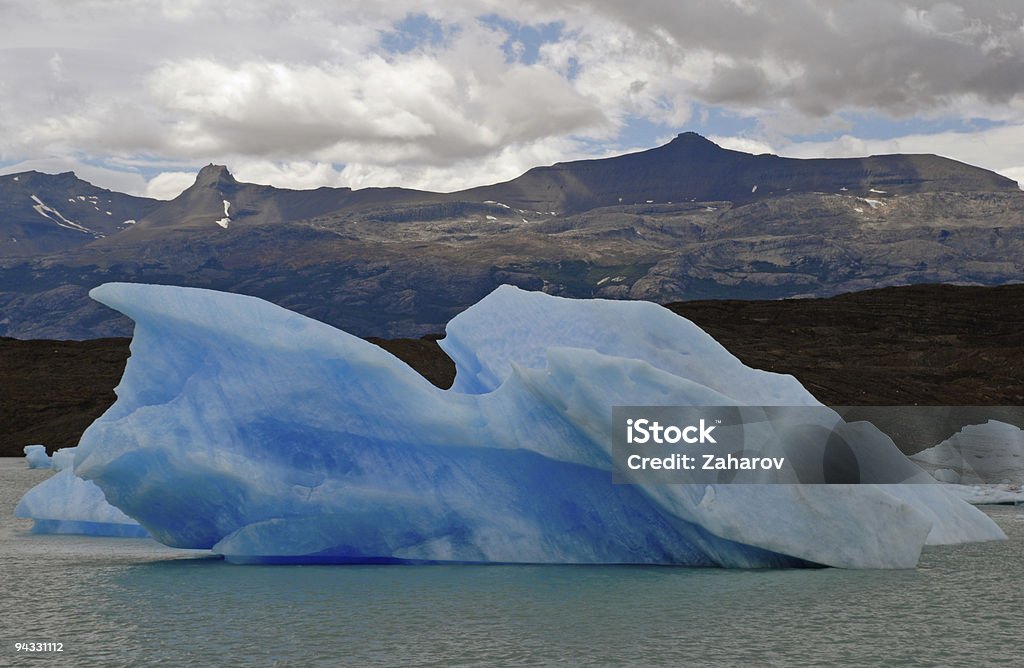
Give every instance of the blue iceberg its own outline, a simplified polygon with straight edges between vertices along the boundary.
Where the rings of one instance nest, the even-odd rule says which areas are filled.
[[[87,429],[77,449],[74,474],[95,483],[107,500],[168,546],[211,549],[233,562],[333,563],[378,562],[620,563],[736,567],[792,567],[913,568],[924,544],[1005,538],[987,516],[934,485],[881,486],[877,485],[612,485],[610,417],[614,405],[819,405],[794,378],[748,368],[694,324],[652,303],[563,299],[503,286],[449,323],[443,346],[457,364],[454,388],[440,391],[391,354],[359,338],[255,298],[198,289],[109,283],[93,290],[92,297],[130,316],[136,324],[129,360],[113,406]]]
[[[15,517],[34,519],[33,533],[64,534],[78,534],[117,537],[141,537],[149,535],[138,523],[107,502],[101,490],[96,484],[76,476],[73,469],[76,448],[62,448],[47,458],[47,466],[57,471],[54,475],[31,489],[21,498],[15,509]]]
[[[28,468],[33,469],[42,469],[51,468],[51,458],[47,453],[44,445],[37,444],[25,446],[23,450]]]

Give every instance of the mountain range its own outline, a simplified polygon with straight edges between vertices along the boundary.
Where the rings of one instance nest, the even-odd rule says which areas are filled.
[[[988,285],[1019,282],[1024,272],[1024,194],[1015,182],[989,171],[933,155],[889,155],[844,159],[796,159],[729,151],[694,133],[683,133],[665,146],[622,156],[537,167],[507,182],[447,194],[398,188],[291,190],[238,182],[224,166],[208,165],[180,196],[165,202],[100,189],[68,173],[51,175],[34,172],[0,176],[0,335],[22,338],[87,338],[129,334],[130,323],[87,299],[90,287],[113,280],[199,286],[257,295],[361,335],[395,337],[441,331],[446,320],[503,282],[568,296],[644,299],[661,302],[712,298],[755,299],[829,295],[891,285],[943,282]]]

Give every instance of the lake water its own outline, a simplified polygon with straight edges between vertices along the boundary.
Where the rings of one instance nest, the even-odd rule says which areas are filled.
[[[31,522],[11,517],[19,495],[50,472],[26,470],[23,459],[0,459],[0,617],[3,629],[0,665],[131,666],[503,665],[774,666],[809,665],[975,666],[1024,664],[1024,507],[985,508],[1011,538],[1007,542],[927,548],[916,571],[793,570],[761,571],[614,566],[232,566],[199,552],[172,550],[147,539],[115,539],[30,535]],[[14,642],[61,642],[63,653],[15,653]]]

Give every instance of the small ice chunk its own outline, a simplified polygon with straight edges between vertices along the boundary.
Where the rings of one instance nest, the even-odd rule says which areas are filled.
[[[37,444],[25,446],[23,449],[28,467],[31,469],[43,469],[51,467],[51,460],[44,445]]]
[[[961,477],[957,472],[951,469],[942,468],[944,469],[938,469],[932,472],[932,476],[936,478],[939,482],[956,484],[960,483]]]
[[[947,470],[957,476],[957,480],[943,480],[943,482],[960,482],[966,484],[1024,484],[1024,430],[1010,424],[994,420],[990,420],[983,424],[968,425],[956,434],[933,447],[914,454],[910,458],[937,477],[940,471]]]
[[[28,491],[21,499],[15,509],[15,517],[34,519],[33,533],[78,534],[123,537],[142,537],[149,534],[138,523],[108,503],[102,491],[94,483],[77,477],[74,472],[74,461],[76,448],[64,448],[57,451],[51,459],[52,466],[57,473]]]

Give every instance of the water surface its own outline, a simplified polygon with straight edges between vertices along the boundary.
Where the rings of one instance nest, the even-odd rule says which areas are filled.
[[[735,666],[847,665],[946,666],[1024,665],[1024,507],[988,507],[987,511],[1011,538],[1006,542],[927,548],[917,569],[902,571],[791,570],[761,571],[612,566],[231,566],[200,551],[172,550],[149,540],[32,535],[29,522],[11,517],[20,494],[50,473],[28,470],[20,459],[0,459],[0,617],[3,627],[0,665],[132,666],[241,665],[297,666],[380,665],[670,665]],[[63,642],[63,654],[15,654],[14,642]]]

